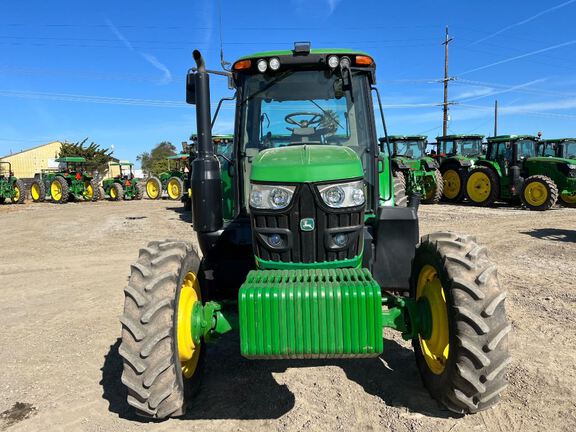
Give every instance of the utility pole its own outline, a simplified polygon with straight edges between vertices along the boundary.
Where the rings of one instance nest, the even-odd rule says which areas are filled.
[[[495,100],[494,115],[494,137],[498,135],[498,100]]]
[[[449,36],[448,26],[446,26],[445,33],[445,42],[442,43],[445,47],[444,75],[443,83],[444,85],[444,90],[443,113],[443,136],[447,136],[448,122],[448,114],[450,102],[448,102],[448,82],[455,78],[449,77],[449,70],[448,66],[449,52],[449,43],[454,39]]]

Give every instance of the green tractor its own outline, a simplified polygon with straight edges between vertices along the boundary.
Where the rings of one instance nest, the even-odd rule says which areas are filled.
[[[23,204],[26,198],[26,190],[24,182],[16,177],[15,177],[11,167],[11,163],[0,161],[0,204],[5,203],[7,199],[8,202],[16,204]]]
[[[227,167],[231,164],[231,160],[234,136],[230,134],[220,134],[212,136],[213,144],[215,147],[215,153],[221,160],[221,164],[228,169]],[[191,172],[190,170],[184,182],[184,193],[181,200],[184,204],[184,210],[189,211],[192,209],[192,191],[190,186]],[[196,150],[197,146],[197,137],[193,135],[192,139],[193,143],[188,146],[188,166],[192,167],[192,161],[196,158],[197,154]]]
[[[443,201],[457,203],[462,201],[465,196],[465,187],[468,171],[474,166],[475,162],[482,154],[484,135],[473,135],[450,135],[437,137],[436,149],[433,151],[431,156],[435,158],[440,165],[440,171],[442,174],[444,184],[443,193]]]
[[[53,202],[62,204],[67,202],[71,199],[75,200],[96,201],[100,195],[100,191],[98,181],[86,171],[85,166],[86,161],[85,157],[71,156],[55,159],[59,164],[58,170],[44,170],[39,174],[36,175],[30,189],[31,195],[34,202],[43,202],[46,198],[50,198]]]
[[[127,162],[121,162],[119,163],[111,163],[110,166],[118,166],[119,168],[120,174],[113,178],[103,180],[102,185],[104,195],[101,197],[107,196],[111,201],[126,200],[138,200],[142,199],[144,192],[144,184],[139,179],[135,178],[133,171],[133,163]]]
[[[162,173],[158,176],[149,177],[146,181],[146,193],[150,199],[161,199],[165,190],[170,200],[181,200],[185,191],[184,182],[188,175],[188,154],[182,153],[167,157],[168,163],[168,171]]]
[[[538,138],[530,135],[506,135],[489,138],[486,156],[477,160],[474,168],[469,171],[466,183],[466,193],[469,200],[474,204],[482,206],[491,206],[496,200],[511,201],[519,199],[524,207],[531,210],[548,210],[554,205],[560,194],[562,204],[571,205],[576,201],[576,165],[573,160],[554,157],[546,157],[538,156]]]
[[[576,166],[576,145],[576,138],[561,138],[559,139],[551,139],[543,140],[538,142],[538,154],[539,156],[565,159],[568,165]],[[565,191],[560,191],[559,197],[561,205],[562,204],[569,207],[576,207],[576,194]]]
[[[193,160],[191,181],[194,226],[201,255],[188,240],[153,241],[141,249],[126,288],[119,353],[123,359],[122,383],[127,387],[127,399],[138,415],[159,419],[183,415],[188,401],[199,391],[210,342],[233,328],[239,332],[241,355],[249,359],[284,359],[355,358],[376,358],[384,351],[383,328],[395,329],[413,344],[418,370],[431,395],[455,413],[474,413],[496,404],[506,384],[509,324],[505,312],[506,290],[499,285],[496,267],[473,237],[449,232],[429,234],[419,240],[417,195],[406,208],[395,206],[389,143],[378,144],[373,96],[377,97],[382,125],[385,129],[379,94],[375,86],[376,66],[369,54],[345,49],[311,50],[308,43],[296,43],[294,50],[265,52],[243,57],[233,64],[230,80],[236,86],[236,131],[229,169],[224,169],[211,142],[210,73],[227,73],[207,70],[200,51],[192,53],[197,65],[187,75],[187,103],[195,104],[198,133],[197,157]],[[233,303],[218,300],[224,295],[233,295]]]
[[[435,204],[439,202],[442,196],[443,190],[443,179],[437,162],[431,157],[426,155],[427,136],[404,136],[394,135],[388,137],[392,150],[392,162],[393,172],[403,175],[406,186],[406,190],[409,195],[417,193],[422,197],[422,202],[428,204]]]

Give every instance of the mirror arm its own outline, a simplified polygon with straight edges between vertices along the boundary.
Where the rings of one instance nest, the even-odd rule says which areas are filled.
[[[223,101],[232,101],[236,99],[236,95],[235,93],[232,97],[224,98],[220,99],[213,117],[211,124],[211,128],[213,128],[218,115],[222,105]]]
[[[226,71],[222,71],[210,70],[206,69],[205,72],[208,72],[206,73],[217,75],[229,77],[229,78],[232,77],[232,72]],[[195,72],[199,69],[195,67],[188,70],[191,72]]]

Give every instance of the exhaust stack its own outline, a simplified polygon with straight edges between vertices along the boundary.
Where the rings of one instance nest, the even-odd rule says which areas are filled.
[[[223,227],[222,206],[222,195],[220,169],[220,164],[214,152],[211,130],[211,116],[209,78],[209,74],[206,70],[204,60],[199,50],[194,50],[193,55],[197,68],[193,74],[195,82],[196,98],[197,145],[198,157],[192,162],[191,171],[192,204],[193,212],[193,223],[195,231],[201,233],[207,233],[217,231]]]

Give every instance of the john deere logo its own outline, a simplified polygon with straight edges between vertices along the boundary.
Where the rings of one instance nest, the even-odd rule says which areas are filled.
[[[313,218],[302,218],[300,222],[300,227],[302,231],[313,231],[315,227],[315,222]]]

